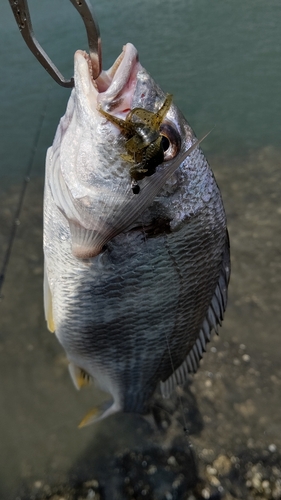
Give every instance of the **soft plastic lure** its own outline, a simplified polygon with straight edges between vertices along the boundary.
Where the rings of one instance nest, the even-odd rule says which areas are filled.
[[[127,138],[125,145],[127,154],[122,154],[122,158],[133,164],[130,169],[130,173],[132,180],[132,188],[134,193],[138,194],[140,190],[137,181],[142,179],[155,173],[156,167],[164,162],[164,152],[169,146],[169,139],[163,134],[161,134],[161,125],[166,114],[172,102],[172,94],[167,94],[165,101],[158,111],[154,113],[143,108],[138,107],[131,110],[127,115],[125,120],[110,114],[101,109],[99,110],[107,119],[120,128],[122,132]]]

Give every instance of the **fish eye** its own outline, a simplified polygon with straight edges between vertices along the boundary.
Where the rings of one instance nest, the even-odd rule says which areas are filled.
[[[160,127],[160,133],[162,137],[161,143],[163,148],[164,154],[164,162],[172,159],[179,153],[181,146],[181,140],[180,136],[178,132],[172,124],[168,122],[163,122]]]

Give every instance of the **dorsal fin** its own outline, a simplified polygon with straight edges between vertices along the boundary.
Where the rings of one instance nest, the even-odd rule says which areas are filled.
[[[218,325],[221,326],[223,316],[227,303],[227,291],[230,274],[230,255],[228,233],[224,254],[221,273],[212,299],[198,336],[198,337],[188,354],[185,360],[165,382],[160,381],[160,388],[163,397],[169,397],[171,393],[177,385],[183,385],[188,379],[189,375],[196,372],[198,368],[207,344],[210,340],[213,329],[218,333]]]

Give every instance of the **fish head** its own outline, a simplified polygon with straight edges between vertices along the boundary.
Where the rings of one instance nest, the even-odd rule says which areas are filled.
[[[155,199],[175,190],[175,171],[186,161],[183,156],[194,141],[194,135],[178,109],[172,102],[172,96],[165,94],[140,64],[137,51],[133,45],[128,43],[121,54],[110,69],[102,72],[98,79],[94,81],[92,77],[90,58],[84,51],[76,51],[74,59],[74,74],[75,86],[71,94],[65,115],[61,120],[52,146],[49,150],[46,168],[47,172],[46,176],[55,204],[68,221],[71,237],[73,255],[78,258],[89,258],[97,256],[109,241],[120,233],[128,230],[138,224],[142,215]]]

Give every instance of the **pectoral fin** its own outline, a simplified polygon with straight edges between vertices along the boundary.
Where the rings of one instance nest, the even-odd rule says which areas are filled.
[[[46,265],[44,268],[44,303],[45,317],[49,331],[53,333],[55,332],[55,326],[53,316],[52,298],[51,291],[49,286],[46,268]]]

